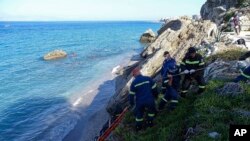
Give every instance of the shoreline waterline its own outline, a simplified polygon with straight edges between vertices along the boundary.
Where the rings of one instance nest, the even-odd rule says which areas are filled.
[[[77,121],[87,114],[85,112],[94,113],[104,107],[107,102],[112,95],[111,91],[114,89],[115,83],[111,74],[112,68],[118,65],[124,65],[123,60],[128,61],[134,52],[142,48],[142,46],[138,41],[139,36],[148,28],[156,29],[160,26],[157,24],[141,22],[129,22],[87,23],[83,22],[75,23],[28,23],[10,23],[10,27],[2,28],[5,23],[0,23],[0,29],[2,29],[3,38],[0,42],[1,47],[0,56],[0,67],[3,68],[0,73],[2,86],[0,90],[0,140],[16,140],[20,141],[33,140],[61,140],[77,125]],[[70,55],[67,58],[50,61],[44,61],[41,57],[45,54],[56,49],[61,49],[65,51]],[[71,56],[74,52],[78,56]],[[99,102],[102,105],[98,106]]]
[[[110,93],[104,95],[108,95],[110,96],[106,98],[101,105],[101,107],[99,103],[98,105],[101,109],[96,109],[96,111],[92,111],[92,114],[86,115],[82,117],[78,121],[76,125],[63,139],[63,141],[73,141],[71,140],[78,141],[84,141],[93,140],[95,136],[99,135],[99,131],[103,128],[102,127],[106,122],[109,118],[109,115],[106,110],[106,107],[111,97],[115,94],[116,90],[116,79],[119,75],[112,74],[111,72],[112,68],[111,67],[110,71],[105,73],[104,75],[105,77],[100,81],[96,83],[95,88],[88,90],[89,93],[95,95],[96,98],[101,93]],[[131,65],[131,62],[137,62],[132,60],[133,57],[139,55],[139,51],[134,54],[126,55],[121,60],[117,65],[121,66],[122,69],[126,67]],[[83,100],[82,95],[80,98],[76,99],[73,105],[73,107],[75,103],[81,109],[82,106],[81,103],[87,104],[81,100]],[[86,111],[80,111],[83,112],[90,111],[94,109],[89,108],[98,106],[92,101],[93,102],[89,104],[85,110]],[[100,85],[104,85],[104,87],[100,89]],[[107,92],[107,91],[111,89],[111,92]],[[115,67],[117,66],[113,66],[113,68]]]

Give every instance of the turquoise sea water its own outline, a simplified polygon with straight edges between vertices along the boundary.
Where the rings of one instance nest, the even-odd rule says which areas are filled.
[[[160,27],[160,23],[142,22],[0,22],[0,141],[5,141],[54,140],[60,140],[74,127],[79,116],[83,116],[89,113],[80,113],[74,108],[79,104],[78,97],[81,97],[81,107],[88,108],[89,104],[97,104],[105,102],[113,95],[107,95],[99,96],[93,101],[93,96],[87,95],[92,86],[101,84],[101,80],[105,80],[112,68],[125,60],[122,60],[134,54],[144,47],[138,41],[141,34],[150,27],[155,31]],[[63,49],[69,54],[67,58],[53,61],[45,61],[42,59],[43,55],[55,49]],[[93,111],[98,110],[99,106],[91,106],[95,108],[86,111]],[[105,87],[110,87],[110,84]]]

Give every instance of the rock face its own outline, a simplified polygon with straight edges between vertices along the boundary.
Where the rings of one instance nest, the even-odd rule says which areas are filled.
[[[244,0],[246,1],[242,3],[242,0],[207,0],[205,4],[202,7],[200,11],[200,12],[202,19],[206,20],[210,20],[214,22],[219,25],[224,19],[225,17],[226,16],[236,12],[240,13],[240,18],[242,26],[243,27],[241,27],[243,31],[246,31],[250,29],[250,13],[249,15],[250,10],[249,6],[247,7],[247,5],[245,3],[249,4],[250,2],[249,0]],[[241,9],[235,8],[240,5],[246,6],[245,8],[239,8]],[[227,20],[226,22],[228,22]]]
[[[218,79],[223,80],[228,79],[232,79],[239,75],[238,66],[238,65],[237,61],[233,61],[227,62],[220,60],[218,60],[213,63],[207,66],[204,73],[205,80],[208,81],[212,79]]]
[[[65,51],[61,50],[53,50],[55,51],[50,52],[43,57],[45,61],[46,60],[52,60],[66,57],[67,55],[67,53]]]
[[[250,8],[245,8],[244,10],[243,8],[241,14],[242,12],[242,16],[240,17],[241,23],[242,24],[241,29],[244,31],[250,31]]]
[[[244,93],[244,89],[239,83],[230,82],[226,83],[222,88],[217,89],[217,91],[218,95],[225,96],[237,96]]]
[[[140,42],[145,43],[149,43],[153,42],[156,38],[156,36],[154,32],[151,30],[153,29],[149,29],[143,33],[140,39]]]
[[[141,71],[143,75],[150,76],[152,77],[158,73],[164,60],[163,55],[163,51],[169,51],[172,56],[179,62],[184,56],[187,50],[190,46],[194,46],[199,45],[201,41],[205,39],[214,38],[214,34],[217,29],[215,24],[209,21],[198,22],[194,22],[193,20],[186,17],[182,17],[182,18],[168,22],[158,33],[160,33],[155,41],[143,51],[141,55],[146,59],[139,63],[140,68],[141,66]],[[123,87],[123,88],[116,92],[116,93],[110,101],[107,106],[107,110],[111,115],[115,113],[117,107],[126,106],[128,90],[132,80],[131,76],[127,76],[127,83]]]
[[[232,7],[235,7],[237,5],[238,1],[239,0],[207,0],[205,4],[202,7],[200,13],[203,19],[206,20],[211,20],[217,23],[220,22],[221,17],[224,16],[225,12]]]

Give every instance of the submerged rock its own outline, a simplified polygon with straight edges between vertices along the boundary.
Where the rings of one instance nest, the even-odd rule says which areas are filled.
[[[143,33],[140,39],[140,42],[146,43],[150,43],[154,41],[156,39],[156,35],[155,34],[152,30],[153,29],[149,29]]]
[[[43,57],[45,61],[46,60],[52,60],[66,57],[67,55],[67,53],[65,51],[61,50],[55,50],[53,51],[48,53]]]

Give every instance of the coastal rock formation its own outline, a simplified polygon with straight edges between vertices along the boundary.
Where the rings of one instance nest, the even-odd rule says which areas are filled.
[[[240,69],[244,68],[250,65],[250,61],[249,60],[241,61],[227,61],[219,60],[219,59],[214,62],[208,65],[206,68],[204,73],[205,81],[214,80],[214,79],[221,80],[232,80],[237,77],[240,73]]]
[[[232,7],[234,7],[238,4],[238,0],[207,0],[205,4],[202,7],[200,13],[203,19],[206,20],[212,20],[212,21],[217,23],[221,22],[221,18],[225,15],[226,11]]]
[[[230,20],[229,19],[231,15],[232,17],[234,13],[237,12],[239,13],[243,31],[246,31],[250,29],[249,25],[250,21],[250,13],[249,15],[250,10],[249,6],[250,2],[249,0],[207,0],[205,4],[202,7],[200,11],[200,13],[202,17],[203,20],[210,20],[214,22],[219,25],[223,20]],[[245,7],[246,8],[243,8],[241,7]],[[229,21],[225,21],[227,22]]]
[[[53,51],[48,53],[43,57],[45,61],[46,60],[52,60],[66,57],[67,55],[67,53],[65,51],[61,50],[55,50]]]
[[[144,32],[140,38],[140,42],[145,43],[149,43],[153,42],[156,38],[156,36],[154,32],[153,33],[152,29],[148,29],[148,30]]]
[[[160,29],[160,33],[155,41],[143,51],[141,55],[146,59],[144,61],[140,62],[139,66],[141,67],[141,71],[143,75],[154,77],[158,73],[164,59],[163,54],[164,51],[169,51],[174,58],[179,61],[183,58],[185,54],[187,49],[191,46],[195,46],[199,45],[202,40],[207,39],[214,38],[217,28],[215,24],[209,21],[195,22],[190,18],[186,17],[182,17],[182,18],[168,22],[167,24]],[[118,90],[108,104],[107,110],[111,115],[116,113],[118,107],[122,108],[126,106],[128,90],[132,80],[131,76],[127,76],[127,82],[122,89]]]

